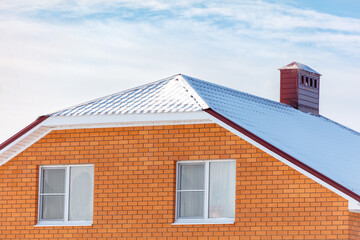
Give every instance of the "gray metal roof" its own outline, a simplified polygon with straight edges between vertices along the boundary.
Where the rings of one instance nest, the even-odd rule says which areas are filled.
[[[210,108],[269,143],[352,191],[360,196],[360,133],[354,131],[324,117],[302,112],[284,104],[266,99],[218,85],[183,75],[175,75],[175,76],[132,89],[101,98],[51,114],[52,117],[61,116],[70,116],[116,114],[147,113],[200,111]]]

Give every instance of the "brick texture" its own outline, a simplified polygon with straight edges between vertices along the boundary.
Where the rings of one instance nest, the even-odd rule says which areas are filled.
[[[360,239],[360,214],[356,213],[350,213],[350,230],[349,235],[350,233],[350,239]]]
[[[193,125],[158,126],[64,130],[53,131],[0,168],[0,239],[177,239],[325,239],[360,239],[360,214],[348,212],[346,200],[294,170],[238,137],[215,124],[198,124]],[[198,160],[201,159],[237,159],[236,196],[236,224],[220,225],[173,225],[175,210],[176,160]],[[33,227],[37,222],[38,186],[39,166],[54,164],[88,164],[95,164],[94,210],[93,225],[86,227]]]

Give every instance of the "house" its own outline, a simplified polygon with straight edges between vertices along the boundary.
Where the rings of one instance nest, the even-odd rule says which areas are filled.
[[[276,102],[180,74],[135,88],[100,98],[43,116],[0,145],[0,239],[360,239],[360,134],[319,114],[320,74],[305,65],[294,62],[280,69],[281,77],[280,102]]]

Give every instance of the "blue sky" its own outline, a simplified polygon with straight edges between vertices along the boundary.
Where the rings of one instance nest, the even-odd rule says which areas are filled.
[[[302,1],[298,1],[292,2],[292,5],[302,8],[314,10],[320,12],[331,14],[342,17],[359,18],[360,18],[360,2],[357,0],[300,0]],[[271,1],[275,3],[279,1]],[[285,0],[284,3],[286,2]]]
[[[0,141],[5,140],[40,115],[50,113],[62,108],[176,74],[182,73],[277,101],[279,97],[279,73],[277,69],[293,61],[297,61],[308,65],[322,74],[320,109],[321,114],[360,132],[359,90],[360,30],[360,1],[351,0],[343,1],[308,0],[298,1],[222,1],[186,0],[182,1],[132,0],[109,1],[99,0],[88,1],[82,0],[73,1],[45,0],[41,1],[3,0],[0,4],[0,87]]]

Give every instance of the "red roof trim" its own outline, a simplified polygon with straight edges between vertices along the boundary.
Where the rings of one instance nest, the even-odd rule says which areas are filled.
[[[20,131],[11,137],[1,144],[0,145],[0,150],[4,149],[6,147],[10,144],[14,142],[14,141],[18,139],[25,134],[38,125],[49,117],[50,116],[41,116],[36,119],[36,120]]]
[[[271,151],[275,153],[284,158],[295,165],[299,167],[318,178],[340,191],[356,200],[360,202],[360,196],[347,188],[343,186],[326,176],[293,157],[264,140],[247,130],[230,120],[222,115],[211,109],[206,109],[205,112],[206,112],[223,122],[233,128],[250,138],[256,142],[262,145]]]

